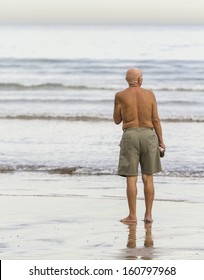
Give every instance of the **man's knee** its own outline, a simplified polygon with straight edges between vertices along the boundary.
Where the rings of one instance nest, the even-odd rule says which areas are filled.
[[[153,175],[146,174],[142,174],[142,179],[144,184],[153,182]]]
[[[127,176],[126,178],[127,182],[137,182],[137,176]]]

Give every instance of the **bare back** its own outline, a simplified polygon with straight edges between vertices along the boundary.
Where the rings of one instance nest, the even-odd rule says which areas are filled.
[[[130,87],[116,94],[121,107],[121,112],[123,123],[123,128],[136,127],[147,127],[152,128],[154,127],[152,117],[153,117],[155,102],[154,94],[150,91],[142,88],[140,87]]]
[[[159,145],[165,149],[165,146],[163,142],[162,131],[157,109],[157,103],[153,92],[149,90],[144,89],[141,87],[143,80],[142,72],[140,69],[136,69],[132,68],[127,71],[126,76],[126,80],[128,83],[129,87],[126,89],[115,94],[113,119],[115,123],[119,124],[123,121],[123,129],[127,128],[136,127],[141,127],[154,128],[158,138]]]
[[[162,135],[162,131],[157,109],[157,105],[155,97],[152,91],[144,89],[140,87],[130,87],[117,93],[115,97],[114,114],[114,120],[116,124],[123,122],[123,129],[133,127],[143,127],[154,128],[158,138],[159,143],[163,143]]]

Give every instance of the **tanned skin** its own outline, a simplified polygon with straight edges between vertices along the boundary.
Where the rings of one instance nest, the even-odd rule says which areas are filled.
[[[137,127],[135,128],[144,127],[153,128],[158,138],[158,142],[159,146],[165,150],[166,149],[165,145],[163,141],[162,132],[159,116],[158,117],[157,103],[153,92],[145,89],[141,87],[143,80],[142,71],[139,69],[129,69],[126,74],[126,80],[129,86],[124,90],[116,93],[115,97],[113,118],[115,123],[118,124],[123,123],[123,129],[128,128]],[[137,176],[131,176],[126,178],[127,182],[127,197],[129,209],[129,215],[125,218],[120,221],[126,223],[137,223],[136,208],[137,186]],[[146,211],[145,210],[144,221],[148,223],[152,222],[152,208],[154,197],[154,188],[153,175],[146,174],[142,174],[142,178],[144,186],[144,192]]]

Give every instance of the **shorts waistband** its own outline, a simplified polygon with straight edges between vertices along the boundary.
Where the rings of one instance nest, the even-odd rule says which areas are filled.
[[[153,128],[143,127],[132,127],[130,128],[126,128],[122,131],[124,132],[129,131],[138,131],[138,132],[146,130],[153,130]]]

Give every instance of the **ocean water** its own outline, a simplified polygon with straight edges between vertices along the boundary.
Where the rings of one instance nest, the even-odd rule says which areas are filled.
[[[0,26],[0,33],[0,106],[0,172],[43,172],[52,174],[75,175],[83,174],[90,175],[101,174],[114,175],[117,171],[120,138],[122,133],[122,126],[116,126],[112,120],[114,94],[127,86],[124,78],[126,70],[131,67],[142,68],[144,76],[143,87],[153,90],[156,97],[163,129],[164,138],[167,148],[166,156],[162,160],[163,170],[158,176],[200,177],[204,177],[204,159],[203,155],[204,145],[204,26],[135,26]]]

